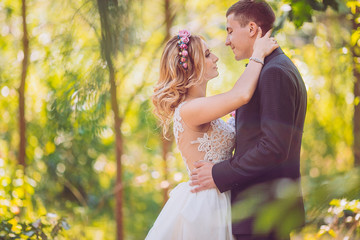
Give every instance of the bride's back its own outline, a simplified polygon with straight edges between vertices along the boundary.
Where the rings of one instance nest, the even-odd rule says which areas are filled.
[[[188,127],[181,117],[181,107],[187,102],[182,102],[175,110],[173,120],[173,129],[176,143],[189,172],[194,168],[193,163],[200,160],[208,161],[214,163],[216,163],[231,158],[235,140],[235,128],[230,124],[225,123],[222,119],[217,119],[210,122],[209,127],[205,132],[196,131]]]

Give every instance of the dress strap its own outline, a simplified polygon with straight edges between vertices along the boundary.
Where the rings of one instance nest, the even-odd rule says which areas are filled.
[[[187,102],[185,101],[181,103],[176,107],[176,108],[174,112],[173,121],[173,130],[176,143],[178,143],[179,137],[179,133],[184,131],[184,129],[181,121],[182,119],[180,115],[180,110],[182,106]]]

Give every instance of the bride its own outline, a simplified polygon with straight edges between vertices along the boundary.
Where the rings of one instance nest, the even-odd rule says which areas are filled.
[[[159,80],[154,90],[153,101],[156,113],[166,132],[172,120],[174,136],[177,146],[180,151],[189,174],[194,167],[194,162],[202,160],[216,163],[231,158],[235,140],[235,129],[233,125],[226,123],[220,118],[247,103],[251,98],[255,90],[264,58],[279,46],[270,35],[270,31],[263,37],[260,29],[255,42],[253,54],[246,69],[230,91],[206,98],[206,87],[209,80],[218,76],[217,65],[218,58],[211,52],[206,43],[200,36],[191,35],[187,30],[181,30],[178,35],[169,40],[162,54]],[[233,239],[231,227],[231,215],[230,192],[221,193],[215,188],[197,193],[192,193],[191,182],[183,182],[171,191],[169,199],[147,235],[146,240],[208,240],[213,239],[222,240]]]

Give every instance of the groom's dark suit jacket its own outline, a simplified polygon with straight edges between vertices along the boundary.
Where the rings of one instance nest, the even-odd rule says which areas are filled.
[[[216,185],[221,192],[231,190],[233,226],[233,234],[257,235],[255,228],[256,216],[265,216],[267,210],[271,221],[261,226],[261,218],[257,229],[263,229],[273,225],[273,229],[285,229],[282,231],[289,231],[296,226],[301,226],[304,221],[304,210],[300,182],[300,152],[307,101],[307,93],[301,75],[291,60],[278,48],[272,54],[265,58],[265,63],[260,75],[257,88],[250,102],[236,110],[236,143],[234,157],[228,160],[214,165],[212,173]],[[275,223],[270,218],[279,215]],[[277,205],[281,209],[274,209]]]

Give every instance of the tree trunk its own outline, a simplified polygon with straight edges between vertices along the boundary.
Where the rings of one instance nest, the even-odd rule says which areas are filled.
[[[168,183],[168,174],[167,157],[169,152],[170,152],[173,140],[173,136],[169,131],[169,133],[166,139],[163,135],[162,138],[162,151],[163,165],[164,181]],[[170,4],[170,0],[164,0],[165,21],[166,33],[165,41],[163,42],[167,42],[170,38],[170,29],[173,23],[174,17],[174,16],[171,12]],[[169,185],[163,188],[163,204],[164,206],[168,199],[168,197]]]
[[[117,98],[116,72],[113,63],[113,58],[116,58],[118,49],[117,48],[117,31],[119,27],[117,22],[112,22],[109,15],[118,16],[118,5],[117,0],[97,0],[99,10],[101,25],[101,45],[103,57],[107,64],[109,72],[109,79],[111,99],[111,105],[114,116],[115,145],[115,153],[117,169],[116,186],[115,184],[114,192],[116,200],[115,214],[116,218],[116,231],[117,229],[116,238],[118,240],[124,240],[123,208],[123,194],[122,171],[123,138],[121,131],[122,119],[119,114],[119,106]],[[116,25],[112,29],[112,24]]]
[[[109,77],[111,88],[110,87],[111,97],[111,102],[112,108],[114,115],[114,127],[116,140],[115,143],[116,159],[117,173],[115,189],[116,207],[115,212],[116,210],[117,240],[121,240],[124,239],[123,225],[123,196],[122,173],[122,163],[123,143],[123,139],[121,131],[122,120],[119,116],[119,108],[117,100],[117,89],[115,79],[115,73],[114,69],[109,67],[110,77]]]
[[[170,0],[164,0],[165,19],[166,31],[166,35],[165,40],[168,41],[166,40],[170,39],[170,29],[172,25],[172,21],[170,6]]]
[[[19,90],[19,123],[20,137],[19,150],[19,156],[18,160],[25,170],[26,164],[26,131],[25,108],[25,89],[26,77],[28,69],[29,51],[29,43],[27,27],[26,22],[26,0],[22,0],[22,12],[23,34],[23,40],[22,38],[24,57],[22,63],[22,69],[21,80]]]
[[[353,63],[354,85],[354,96],[355,102],[354,106],[353,129],[354,141],[353,145],[354,155],[354,166],[359,168],[360,164],[360,102],[360,61],[359,63],[360,55],[360,47],[356,44],[352,47],[351,45],[353,58]],[[360,24],[357,20],[360,15],[360,7],[356,7],[356,10],[352,17],[353,31],[355,31],[360,28]]]

